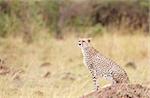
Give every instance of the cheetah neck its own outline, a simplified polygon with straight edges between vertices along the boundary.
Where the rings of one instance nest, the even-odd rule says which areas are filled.
[[[82,53],[84,58],[89,58],[97,54],[97,50],[96,50],[92,47],[87,47],[82,49]]]

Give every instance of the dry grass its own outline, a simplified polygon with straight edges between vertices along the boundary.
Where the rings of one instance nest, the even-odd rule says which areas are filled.
[[[27,44],[23,42],[20,38],[15,38],[0,39],[0,58],[6,58],[6,65],[12,69],[17,70],[24,70],[24,73],[19,74],[20,78],[15,79],[9,74],[5,76],[0,76],[0,98],[13,98],[11,97],[18,98],[76,98],[82,95],[91,91],[93,85],[88,70],[84,66],[82,62],[82,56],[80,51],[77,45],[77,37],[71,36],[63,40],[58,40],[48,37],[44,37],[37,41],[31,44]],[[129,76],[132,83],[139,83],[150,87],[150,70],[149,72],[150,66],[150,36],[136,35],[116,36],[118,35],[105,35],[103,36],[98,36],[93,38],[92,41],[94,47],[102,53],[118,62],[118,64],[122,65],[127,72]],[[136,65],[136,69],[129,67],[125,67],[127,62],[132,62]],[[102,86],[108,82],[102,80],[100,83]]]

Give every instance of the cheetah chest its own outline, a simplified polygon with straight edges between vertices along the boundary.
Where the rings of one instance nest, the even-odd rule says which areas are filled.
[[[106,66],[108,65],[104,63],[104,60],[96,56],[94,56],[89,58],[85,57],[84,59],[84,63],[88,68],[90,70],[94,70],[98,76],[106,78],[108,78],[112,77],[111,70],[112,69],[108,66]]]

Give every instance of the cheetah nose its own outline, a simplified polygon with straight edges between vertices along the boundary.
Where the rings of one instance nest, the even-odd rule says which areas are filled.
[[[81,45],[80,43],[79,45]]]

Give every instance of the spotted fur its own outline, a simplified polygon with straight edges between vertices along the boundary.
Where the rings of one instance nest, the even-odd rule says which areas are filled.
[[[80,39],[78,43],[79,43],[79,47],[81,48],[83,56],[83,61],[86,66],[87,66],[90,71],[92,75],[95,88],[97,90],[99,89],[98,80],[99,77],[102,77],[108,80],[112,81],[112,84],[121,83],[125,83],[129,82],[129,80],[126,72],[116,63],[112,60],[108,58],[107,58],[101,54],[95,49],[91,46],[90,41],[89,39]]]

